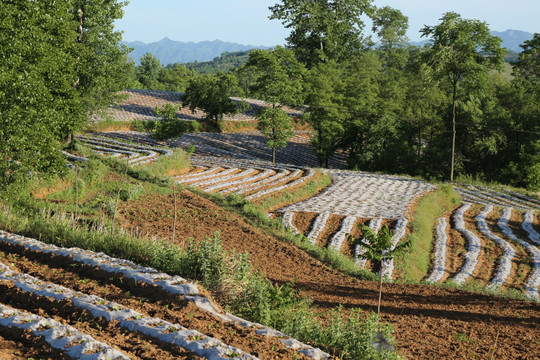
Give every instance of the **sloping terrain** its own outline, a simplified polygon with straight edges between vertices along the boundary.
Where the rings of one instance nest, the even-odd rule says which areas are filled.
[[[14,244],[12,235],[3,233],[1,247],[3,305],[4,319],[12,319],[15,311],[24,312],[15,322],[23,325],[51,321],[71,326],[81,333],[76,339],[92,336],[87,342],[108,344],[130,358],[166,358],[172,356],[195,359],[208,354],[195,351],[199,342],[215,337],[222,357],[237,355],[276,359],[302,355],[287,347],[282,336],[258,338],[257,328],[247,328],[215,306],[202,289],[182,279],[171,279],[150,269],[133,271],[134,264],[117,258],[113,273],[84,260],[106,258],[99,254],[75,253],[71,250],[45,251],[31,240],[23,239],[24,246]],[[387,283],[383,290],[381,320],[393,324],[399,353],[412,358],[469,358],[534,359],[540,351],[540,307],[537,302],[515,300],[444,287]],[[251,264],[277,285],[293,281],[306,297],[310,297],[324,320],[329,310],[341,305],[348,309],[360,307],[367,312],[377,307],[378,283],[358,280],[329,268],[296,247],[279,241],[250,226],[240,217],[185,189],[174,197],[165,195],[144,196],[121,205],[118,220],[123,227],[151,237],[171,239],[174,204],[180,209],[175,231],[175,244],[185,246],[191,237],[197,241],[218,231],[226,249],[249,253]],[[538,290],[538,233],[540,229],[537,200],[514,194],[458,187],[468,202],[442,218],[434,232],[433,270],[425,278],[431,282],[446,281],[522,291],[534,298]],[[376,229],[385,224],[396,229],[396,244],[409,230],[410,207],[417,197],[432,189],[430,184],[406,178],[331,170],[335,183],[318,196],[280,210],[286,226],[320,246],[333,247],[348,255],[356,254],[342,242],[347,232],[355,233],[356,224],[365,223]],[[200,166],[175,178],[179,182],[211,192],[238,192],[261,184],[270,189],[288,184],[277,180],[299,170],[292,181],[309,176],[309,169],[272,165],[254,156],[249,167],[243,162],[234,163],[234,157],[243,152],[256,153],[233,138],[218,138],[220,144],[195,157]],[[135,134],[81,137],[95,152],[111,154],[136,164],[170,154],[148,138]],[[40,343],[37,334],[22,329],[38,352],[54,352],[54,345]],[[166,344],[156,333],[183,333],[189,334],[183,343]],[[0,340],[16,347],[21,335],[7,337],[4,331]],[[162,288],[168,284],[189,290],[168,295]],[[202,296],[209,307],[203,308],[191,296]],[[133,334],[133,328],[122,326],[122,322],[144,326]],[[38,333],[50,330],[38,324]],[[299,164],[306,160],[291,154]],[[131,316],[117,318],[117,311]],[[215,149],[226,151],[228,155],[223,157]],[[145,275],[129,279],[134,272]],[[254,335],[258,341],[245,341]],[[142,348],[155,350],[137,352]]]
[[[2,293],[0,327],[30,329],[35,338],[43,336],[50,347],[58,349],[72,358],[80,358],[92,354],[94,359],[168,359],[172,357],[184,359],[258,359],[280,359],[303,358],[305,354],[317,359],[328,357],[324,353],[267,328],[244,321],[224,312],[195,284],[179,277],[172,277],[150,268],[138,266],[129,261],[75,248],[65,249],[0,231],[0,286]]]
[[[157,120],[154,111],[155,107],[171,104],[176,106],[181,105],[181,97],[183,93],[172,92],[168,91],[146,90],[126,90],[118,94],[126,96],[126,99],[111,107],[105,114],[117,120]],[[247,110],[233,116],[225,116],[224,120],[243,121],[254,121],[254,111],[260,108],[269,106],[269,104],[259,100],[250,99],[230,98],[236,102],[244,101],[248,106]],[[198,109],[193,113],[186,106],[177,111],[178,118],[185,120],[203,120],[205,117],[205,113]],[[301,115],[301,111],[288,107],[282,108],[289,114],[296,117]]]

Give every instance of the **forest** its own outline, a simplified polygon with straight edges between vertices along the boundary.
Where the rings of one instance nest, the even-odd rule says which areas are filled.
[[[199,64],[174,64],[163,67],[151,53],[143,56],[138,67],[128,60],[129,49],[120,46],[121,34],[113,30],[113,20],[122,16],[120,2],[100,10],[90,1],[87,9],[76,8],[77,1],[64,1],[66,8],[10,0],[1,10],[2,31],[10,36],[1,37],[0,75],[2,124],[2,172],[8,183],[29,169],[45,173],[54,168],[59,171],[59,156],[49,157],[47,150],[64,146],[70,134],[84,126],[97,110],[112,103],[115,92],[125,88],[142,88],[203,94],[205,85],[225,95],[266,100],[278,108],[284,104],[305,108],[303,117],[314,130],[312,144],[323,167],[334,152],[346,153],[350,169],[414,175],[431,180],[454,180],[460,178],[500,183],[540,190],[540,34],[521,45],[522,51],[512,65],[512,77],[502,77],[505,53],[499,38],[492,36],[486,23],[475,19],[465,19],[453,12],[442,14],[439,24],[427,25],[420,31],[431,43],[421,48],[410,45],[407,37],[408,17],[400,11],[389,7],[376,8],[369,0],[326,1],[307,4],[287,0],[270,7],[270,17],[281,21],[291,32],[285,47],[238,54],[225,54],[215,61],[223,68],[216,74]],[[366,13],[373,21],[372,29],[367,29],[360,17]],[[34,129],[24,139],[19,133],[24,127]],[[16,64],[25,64],[25,71],[20,73]],[[37,151],[40,156],[27,156]]]

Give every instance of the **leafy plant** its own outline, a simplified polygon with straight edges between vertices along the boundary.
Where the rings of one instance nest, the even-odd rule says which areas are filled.
[[[375,261],[380,265],[379,275],[380,281],[377,314],[380,314],[380,308],[382,291],[383,275],[382,277],[384,262],[386,260],[392,260],[395,256],[409,248],[412,244],[410,238],[393,247],[393,236],[392,232],[386,224],[377,232],[365,225],[361,225],[362,237],[356,238],[349,234],[347,240],[355,246],[359,246],[365,249],[364,253],[359,256],[369,260]]]

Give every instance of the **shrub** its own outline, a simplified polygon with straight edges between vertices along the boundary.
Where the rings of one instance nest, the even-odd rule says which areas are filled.
[[[162,140],[179,137],[186,132],[200,132],[200,124],[196,121],[186,121],[179,119],[176,113],[177,107],[170,104],[166,104],[162,107],[156,107],[155,112],[156,116],[162,118],[155,125],[155,130],[154,137],[158,140]]]

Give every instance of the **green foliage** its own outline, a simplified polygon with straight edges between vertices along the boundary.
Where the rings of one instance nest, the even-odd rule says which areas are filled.
[[[407,241],[411,241],[412,245],[411,249],[398,257],[399,260],[395,262],[398,269],[404,273],[403,278],[407,280],[418,281],[422,280],[427,275],[431,261],[432,248],[433,244],[433,232],[436,227],[437,220],[445,214],[453,210],[461,201],[459,197],[450,186],[444,185],[420,199],[416,207],[416,211],[410,224],[412,231],[407,236]]]
[[[324,62],[311,69],[306,78],[306,103],[309,105],[304,115],[305,118],[314,129],[315,133],[311,140],[311,144],[315,151],[320,165],[328,167],[328,160],[339,147],[345,131],[346,112],[341,109],[343,101],[343,92],[344,80],[341,66],[334,61]]]
[[[371,0],[307,1],[283,0],[269,8],[272,12],[271,19],[281,20],[284,26],[292,30],[287,40],[289,46],[294,50],[298,59],[310,68],[322,61],[333,60],[340,62],[354,58],[358,56],[363,46],[362,32],[364,25],[361,16],[372,12]]]
[[[147,53],[142,56],[140,60],[140,65],[136,69],[136,74],[138,81],[142,84],[144,88],[151,89],[155,89],[158,85],[158,80],[162,66],[159,60],[154,56],[150,53]]]
[[[126,48],[119,46],[120,33],[113,31],[112,22],[121,17],[123,2],[91,0],[75,2],[65,0],[52,2],[5,1],[0,8],[0,30],[3,35],[0,39],[0,136],[0,188],[46,173],[59,174],[66,172],[60,150],[62,141],[75,131],[82,128],[91,115],[97,110],[112,103],[115,93],[124,87],[125,81],[124,73]]]
[[[240,105],[230,99],[231,94],[238,90],[238,80],[235,76],[230,74],[219,73],[215,75],[206,74],[191,79],[182,99],[184,105],[188,105],[191,111],[195,111],[196,107],[202,110],[207,114],[206,120],[217,130],[220,130],[221,126],[220,124],[225,114],[231,115],[237,113]]]
[[[439,25],[435,26],[426,26],[421,30],[422,36],[430,36],[433,43],[432,47],[424,53],[426,66],[431,70],[433,79],[441,80],[448,84],[449,91],[452,95],[452,122],[453,126],[452,139],[452,147],[450,175],[450,181],[454,180],[454,173],[456,146],[456,107],[460,88],[463,81],[471,81],[478,87],[485,84],[490,68],[502,69],[505,51],[501,46],[502,39],[490,35],[489,29],[486,23],[476,20],[462,19],[458,13],[449,12],[444,14]]]
[[[162,140],[179,137],[186,132],[196,132],[200,131],[200,124],[196,121],[183,121],[176,115],[177,108],[171,104],[166,104],[161,107],[157,107],[154,111],[156,115],[160,120],[154,123],[154,131],[153,136],[158,140]]]
[[[195,71],[201,74],[215,74],[219,72],[229,72],[242,66],[247,63],[249,58],[249,54],[251,50],[247,51],[229,52],[223,52],[220,56],[215,58],[212,61],[198,62],[199,61],[182,64],[187,68],[193,71]]]
[[[290,116],[279,107],[277,108],[263,108],[258,111],[256,115],[258,122],[258,128],[267,139],[267,146],[272,149],[272,160],[275,165],[276,162],[275,156],[276,152],[276,149],[283,148],[287,145],[287,140],[294,136],[293,125],[292,125]]]
[[[251,90],[260,98],[274,105],[297,105],[302,103],[303,99],[303,92],[302,83],[305,72],[305,68],[295,57],[292,51],[279,46],[272,50],[255,50],[249,53],[249,60],[246,67],[255,69],[257,76]]]
[[[365,248],[365,252],[360,256],[366,259],[376,261],[380,263],[384,260],[390,260],[398,255],[411,246],[411,242],[410,239],[399,244],[396,247],[392,248],[393,244],[392,238],[393,234],[389,227],[385,225],[377,232],[376,232],[368,226],[362,225],[362,237],[356,238],[350,235],[348,237],[348,241],[354,245]]]

